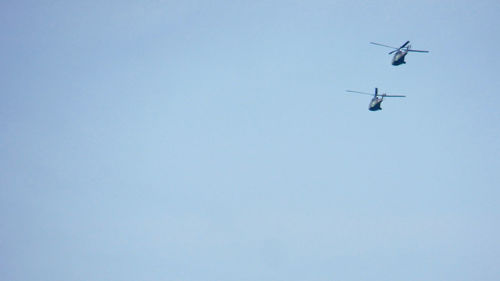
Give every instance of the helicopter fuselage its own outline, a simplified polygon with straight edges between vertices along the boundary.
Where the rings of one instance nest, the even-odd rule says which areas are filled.
[[[396,66],[399,65],[404,64],[406,63],[404,59],[408,52],[406,51],[397,51],[394,55],[392,61],[392,65]]]
[[[374,97],[371,101],[369,105],[369,110],[372,111],[382,110],[381,105],[381,104],[383,100],[384,99],[380,98]]]

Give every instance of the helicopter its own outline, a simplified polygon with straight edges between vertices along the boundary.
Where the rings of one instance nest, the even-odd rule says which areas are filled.
[[[373,95],[373,97],[369,105],[369,110],[372,111],[382,110],[381,106],[382,100],[383,102],[384,97],[407,97],[403,95],[388,95],[385,93],[381,95],[378,95],[378,88],[375,88],[375,93],[373,94],[362,92],[349,90],[345,90],[348,92],[362,94],[369,95]]]
[[[391,54],[395,53],[392,60],[392,65],[396,66],[398,65],[405,64],[405,57],[408,53],[409,52],[414,52],[427,53],[430,51],[422,50],[417,50],[411,49],[411,45],[407,45],[411,42],[410,41],[406,41],[402,46],[398,48],[385,45],[373,42],[369,42],[372,44],[385,47],[395,49],[387,54]]]

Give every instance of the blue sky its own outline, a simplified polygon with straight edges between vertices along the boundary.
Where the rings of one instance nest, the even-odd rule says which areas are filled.
[[[0,280],[355,280],[498,280],[500,257],[500,173],[499,54],[494,50],[500,43],[499,1],[385,1],[371,4],[363,1],[3,1],[0,5],[2,39],[0,73]],[[387,49],[368,44],[372,41],[398,46],[409,39],[415,49],[431,50],[429,54],[408,54],[405,65],[393,67]],[[408,95],[405,99],[386,99],[381,112],[368,112],[369,97],[346,93],[346,89],[371,92],[375,86],[384,92]]]

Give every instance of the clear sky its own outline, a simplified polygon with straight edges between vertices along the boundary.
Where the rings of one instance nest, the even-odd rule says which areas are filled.
[[[465,280],[500,281],[500,53],[500,1],[162,1],[158,0],[62,1],[3,0],[0,5],[0,279],[12,281],[137,280],[207,281],[264,280],[421,281]],[[431,50],[428,54],[409,53],[406,65],[393,67],[386,48],[368,44],[372,41],[398,46],[410,39],[415,49]],[[408,95],[405,99],[387,99],[378,113],[366,110],[371,97],[346,93],[346,89],[371,92],[376,86],[383,92]]]

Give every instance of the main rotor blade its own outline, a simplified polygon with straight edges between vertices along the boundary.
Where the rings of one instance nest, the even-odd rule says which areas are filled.
[[[388,95],[384,94],[379,96],[386,97],[407,97],[404,95]]]
[[[396,47],[394,47],[381,44],[380,43],[370,42],[372,44],[376,45],[390,48],[395,49],[399,49]]]
[[[410,41],[406,41],[399,49],[403,48],[410,43]]]
[[[373,96],[375,94],[371,93],[360,92],[358,91],[346,90],[346,92],[356,93],[361,94]]]
[[[422,50],[416,50],[410,49],[407,51],[412,52],[418,52],[423,53],[427,53],[430,51]]]

